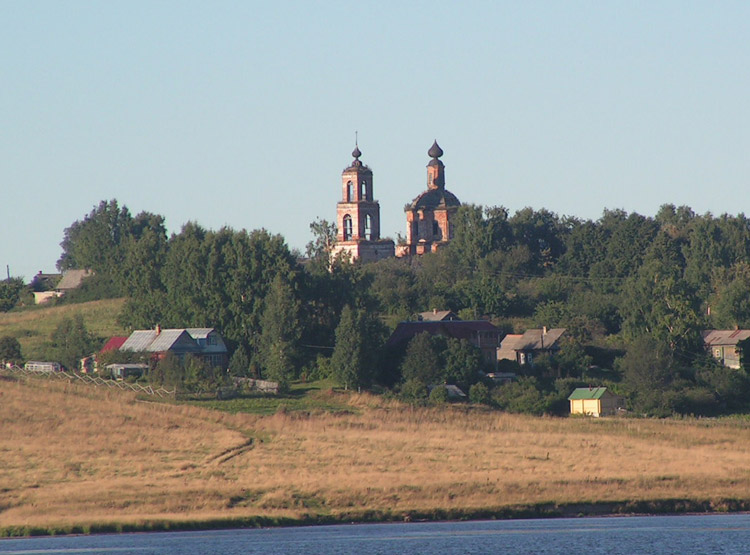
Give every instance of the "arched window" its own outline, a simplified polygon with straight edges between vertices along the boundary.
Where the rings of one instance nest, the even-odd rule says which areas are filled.
[[[372,238],[372,216],[368,214],[366,216],[365,214],[364,231],[364,236],[366,240],[371,240]]]
[[[432,228],[433,238],[438,239],[440,239],[439,234],[439,226],[437,221],[433,221],[432,224]]]
[[[346,197],[345,201],[348,202],[352,202],[353,200],[354,192],[353,185],[352,181],[348,181],[347,184],[346,193]]]
[[[367,197],[367,184],[365,180],[364,179],[361,183],[360,194],[360,200],[369,200]]]
[[[347,214],[343,219],[343,235],[344,241],[349,241],[352,237],[352,220],[351,216]]]

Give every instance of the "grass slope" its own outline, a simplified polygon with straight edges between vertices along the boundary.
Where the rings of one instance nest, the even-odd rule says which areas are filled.
[[[81,314],[88,330],[96,336],[106,339],[114,335],[121,335],[126,334],[124,328],[117,323],[117,319],[126,299],[107,299],[77,304],[73,304],[47,307],[42,305],[0,314],[0,336],[11,336],[17,338],[21,344],[23,354],[26,359],[33,360],[43,358],[44,354],[44,345],[61,320],[71,317],[76,314]]]
[[[584,512],[634,510],[696,510],[748,508],[750,497],[750,427],[745,420],[541,419],[457,406],[442,409],[414,408],[366,395],[316,391],[316,401],[349,408],[334,412],[280,411],[271,415],[233,413],[194,406],[141,402],[131,395],[73,384],[6,377],[0,384],[0,535],[42,530],[119,530],[232,525],[435,517],[526,516]]]

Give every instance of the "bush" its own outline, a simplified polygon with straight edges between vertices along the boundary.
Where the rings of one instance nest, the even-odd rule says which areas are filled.
[[[489,388],[483,383],[479,382],[471,386],[469,390],[469,398],[472,403],[477,404],[483,404],[487,405],[491,403],[491,399],[490,392]]]
[[[435,404],[443,404],[447,403],[449,399],[447,387],[440,385],[433,387],[433,388],[429,395],[429,399],[430,403]]]
[[[427,400],[428,396],[427,388],[423,382],[415,379],[410,379],[403,383],[400,392],[400,396],[403,401],[411,403],[422,403]]]

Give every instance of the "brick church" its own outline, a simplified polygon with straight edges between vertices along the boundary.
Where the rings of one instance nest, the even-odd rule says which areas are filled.
[[[443,151],[435,141],[427,153],[431,159],[427,166],[427,189],[405,207],[407,226],[406,242],[395,247],[393,240],[380,238],[380,207],[373,195],[373,171],[359,160],[362,154],[357,145],[352,153],[354,160],[342,173],[342,199],[337,205],[337,242],[332,254],[347,253],[352,260],[358,259],[365,263],[395,256],[410,256],[433,252],[449,242],[453,234],[452,220],[460,204],[459,199],[445,188],[445,168],[441,159]]]

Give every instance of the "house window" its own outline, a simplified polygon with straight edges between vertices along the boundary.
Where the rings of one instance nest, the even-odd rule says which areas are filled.
[[[352,236],[352,220],[351,216],[347,214],[343,219],[343,237],[345,241],[351,240]]]
[[[719,348],[715,348],[714,351],[714,357],[718,359],[722,358],[721,357],[721,349]]]
[[[352,181],[348,181],[346,187],[346,202],[351,202],[354,194],[353,185]]]
[[[364,232],[364,236],[366,240],[371,240],[372,236],[372,216],[368,214],[366,216],[365,214]]]

